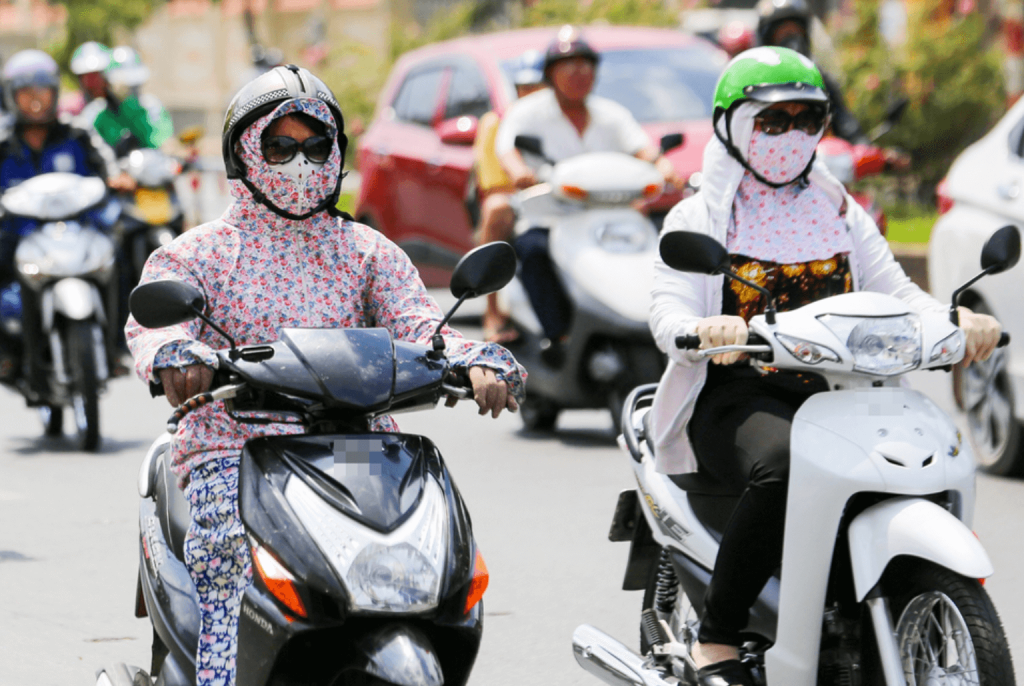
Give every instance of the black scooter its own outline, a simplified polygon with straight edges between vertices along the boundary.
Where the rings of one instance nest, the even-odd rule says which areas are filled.
[[[212,390],[189,399],[171,415],[170,433],[190,410],[221,399],[236,421],[253,421],[252,411],[276,413],[307,428],[306,435],[265,437],[247,442],[241,454],[238,505],[253,557],[253,584],[244,594],[239,621],[236,683],[241,686],[285,685],[450,686],[467,683],[482,635],[482,597],[489,577],[472,534],[469,514],[436,446],[425,436],[370,431],[369,420],[382,414],[436,406],[441,397],[471,398],[468,380],[450,367],[438,332],[429,347],[396,340],[384,329],[285,329],[274,344],[231,348],[221,354]],[[193,685],[200,619],[195,588],[183,561],[183,543],[190,519],[187,504],[169,469],[169,435],[152,445],[140,471],[140,567],[135,615],[150,618],[154,629],[151,672],[120,663],[99,670],[96,686]],[[198,317],[231,340],[206,317],[201,292],[178,281],[156,281],[137,287],[131,296],[132,313],[142,325],[158,329]],[[513,276],[517,265],[513,249],[499,242],[475,249],[459,261],[450,286],[458,300],[437,331],[466,299],[501,289]]]

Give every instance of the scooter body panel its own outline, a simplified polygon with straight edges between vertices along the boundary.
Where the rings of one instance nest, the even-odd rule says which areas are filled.
[[[862,601],[880,579],[890,561],[895,557],[905,555],[926,559],[969,578],[986,578],[994,572],[991,561],[977,537],[958,519],[944,509],[929,501],[916,498],[896,498],[871,506],[852,521],[849,528],[849,541],[857,601]]]
[[[796,413],[792,428],[790,478],[783,554],[777,643],[766,654],[766,669],[772,684],[814,686],[816,680],[823,608],[837,533],[847,503],[855,493],[868,492],[926,496],[955,490],[973,506],[973,461],[968,453],[952,454],[958,442],[956,427],[930,400],[916,391],[895,387],[878,388],[820,393],[807,400]]]

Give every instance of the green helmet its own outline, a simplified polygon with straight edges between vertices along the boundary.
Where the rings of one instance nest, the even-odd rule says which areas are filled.
[[[105,71],[111,61],[111,49],[103,44],[93,41],[89,41],[79,46],[72,55],[70,62],[70,69],[73,74],[80,75],[88,73]]]
[[[717,84],[714,99],[714,117],[715,121],[738,103],[749,100],[763,102],[767,104],[789,101],[807,101],[829,103],[829,96],[821,73],[812,61],[799,53],[787,48],[765,46],[745,51],[736,56],[727,66]]]
[[[140,86],[149,79],[150,71],[143,63],[137,52],[129,46],[117,46],[112,50],[110,63],[105,72],[105,76],[112,85],[118,86],[135,87]]]

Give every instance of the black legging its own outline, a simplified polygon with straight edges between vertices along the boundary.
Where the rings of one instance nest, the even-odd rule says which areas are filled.
[[[701,467],[685,488],[697,492],[742,495],[723,533],[711,581],[704,599],[705,605],[698,638],[702,643],[741,645],[740,633],[748,623],[750,609],[781,561],[789,471],[791,423],[796,411],[808,396],[823,389],[821,377],[785,375],[760,376],[751,368],[725,368],[711,364],[709,368],[708,380],[698,399],[690,425],[689,434]]]

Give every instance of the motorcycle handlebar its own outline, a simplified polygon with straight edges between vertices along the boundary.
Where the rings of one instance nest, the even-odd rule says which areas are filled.
[[[1003,331],[1000,336],[999,340],[996,347],[1005,347],[1010,343],[1011,339],[1011,335],[1007,332]]]
[[[701,341],[699,336],[695,334],[676,336],[675,343],[678,348],[684,350],[696,350],[700,348]],[[759,346],[768,345],[768,342],[760,336],[753,333],[749,335],[746,345],[753,346]]]

